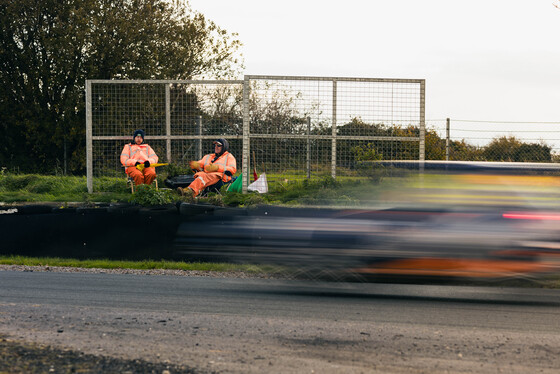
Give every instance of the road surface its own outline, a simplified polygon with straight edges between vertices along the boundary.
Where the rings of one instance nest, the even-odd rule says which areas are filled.
[[[556,373],[560,371],[560,292],[554,290],[443,286],[335,283],[205,277],[0,271],[0,333],[20,341],[40,343],[95,355],[131,359],[141,358],[150,362],[164,362],[186,366],[200,372],[241,373],[364,373],[375,372],[398,373]]]

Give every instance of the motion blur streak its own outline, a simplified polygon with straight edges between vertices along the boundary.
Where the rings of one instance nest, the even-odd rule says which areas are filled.
[[[190,260],[208,260],[277,265],[305,277],[341,279],[352,277],[365,280],[391,275],[418,282],[424,277],[469,278],[494,278],[535,276],[558,271],[560,262],[560,245],[555,227],[542,220],[516,220],[504,219],[501,214],[490,212],[463,214],[441,212],[395,211],[388,210],[354,211],[347,209],[339,211],[299,209],[295,208],[278,211],[273,207],[262,207],[245,215],[219,215],[217,211],[196,221],[183,222],[179,227],[175,243],[177,255]]]
[[[470,169],[468,175],[454,173],[424,174],[419,173],[385,177],[379,185],[372,184],[371,208],[283,208],[267,206],[244,210],[215,209],[181,224],[175,240],[175,254],[183,259],[198,259],[274,265],[304,277],[338,280],[378,281],[387,279],[418,283],[434,279],[499,279],[516,277],[535,278],[550,274],[560,274],[560,231],[557,223],[560,219],[560,194],[558,176],[503,175],[515,171],[515,165],[499,174],[475,176]],[[548,165],[546,172],[550,173],[553,166]],[[492,164],[492,174],[497,166]],[[482,162],[476,168],[483,168]],[[531,171],[524,166],[524,172]]]
[[[379,267],[355,269],[356,272],[361,273],[402,275],[433,276],[456,277],[481,278],[509,277],[527,273],[533,273],[546,272],[551,270],[549,265],[542,263],[536,263],[531,261],[499,260],[489,259],[485,260],[475,259],[429,258],[420,258],[418,259],[406,259],[388,262]]]
[[[538,220],[560,220],[560,214],[540,214],[518,213],[506,213],[502,215],[504,218],[513,219]]]

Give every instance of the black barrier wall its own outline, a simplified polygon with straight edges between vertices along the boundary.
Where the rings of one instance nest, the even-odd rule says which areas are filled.
[[[89,259],[98,258],[138,260],[171,258],[173,241],[180,221],[178,207],[172,205],[158,208],[142,208],[131,206],[122,206],[87,208],[75,208],[55,209],[44,206],[29,206],[17,207],[18,212],[0,214],[0,233],[2,237],[0,255],[47,256],[66,257],[80,259]]]

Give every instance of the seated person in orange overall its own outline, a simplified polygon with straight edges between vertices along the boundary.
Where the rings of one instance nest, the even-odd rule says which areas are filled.
[[[236,160],[234,156],[228,152],[229,144],[226,139],[221,138],[214,141],[214,153],[205,155],[200,161],[190,161],[190,167],[197,172],[194,174],[195,180],[187,188],[194,198],[204,189],[209,186],[215,184],[221,180],[226,183],[231,181],[233,176],[236,172]]]
[[[151,147],[147,144],[144,143],[145,132],[142,130],[135,130],[133,136],[133,142],[124,146],[120,158],[122,165],[126,167],[126,173],[133,178],[135,185],[146,184],[151,184],[156,177],[156,172],[155,167],[150,167],[150,165],[158,162],[158,157]],[[141,164],[145,165],[144,166],[143,170],[139,170],[136,166]]]

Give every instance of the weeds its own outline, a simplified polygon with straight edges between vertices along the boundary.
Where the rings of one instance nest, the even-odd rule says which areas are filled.
[[[222,195],[220,194],[211,193],[206,199],[206,202],[213,205],[222,207],[225,206],[224,200]]]
[[[131,196],[129,200],[130,202],[146,206],[155,205],[163,205],[171,203],[179,198],[177,195],[166,189],[162,189],[156,190],[154,186],[150,185],[137,185],[136,188],[136,192]]]

